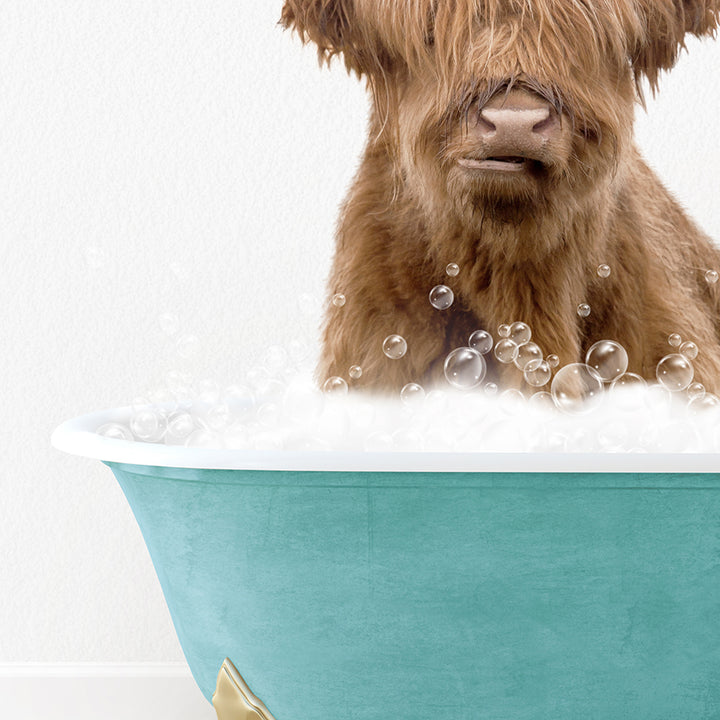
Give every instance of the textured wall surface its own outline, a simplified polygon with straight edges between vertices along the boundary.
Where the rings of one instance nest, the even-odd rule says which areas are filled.
[[[0,412],[0,662],[174,662],[183,659],[140,534],[111,473],[99,463],[63,455],[49,447],[50,432],[61,420],[99,408],[125,404],[160,384],[166,371],[182,366],[196,373],[231,377],[249,366],[266,346],[313,334],[319,313],[305,295],[321,295],[329,264],[337,209],[355,169],[364,139],[366,103],[363,87],[339,67],[319,72],[314,54],[276,26],[281,2],[62,0],[30,3],[8,0],[0,6]],[[658,100],[648,100],[648,115],[638,108],[638,137],[648,159],[703,227],[720,240],[720,122],[720,44],[691,42],[676,71],[664,78]],[[179,315],[182,332],[200,337],[202,350],[191,360],[178,359],[174,338],[164,334],[157,319],[165,312]]]

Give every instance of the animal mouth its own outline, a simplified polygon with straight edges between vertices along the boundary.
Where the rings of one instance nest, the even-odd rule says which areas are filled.
[[[485,158],[462,157],[458,160],[458,164],[462,167],[473,170],[486,170],[508,172],[519,172],[525,170],[531,162],[536,162],[527,157],[506,155],[507,156],[492,156]]]

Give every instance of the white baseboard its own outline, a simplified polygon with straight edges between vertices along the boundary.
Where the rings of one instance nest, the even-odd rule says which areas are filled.
[[[16,720],[216,720],[214,709],[205,699],[193,680],[188,667],[183,663],[146,663],[124,664],[70,663],[53,664],[39,663],[0,664],[0,719]]]

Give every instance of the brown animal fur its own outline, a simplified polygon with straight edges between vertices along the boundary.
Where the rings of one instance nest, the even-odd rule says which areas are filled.
[[[443,359],[450,350],[467,344],[470,333],[481,327],[494,334],[499,324],[521,320],[529,324],[543,352],[558,354],[562,365],[582,361],[589,346],[599,339],[615,339],[629,351],[630,370],[654,379],[656,363],[669,352],[668,335],[675,331],[701,348],[695,365],[696,379],[715,391],[720,390],[720,288],[704,281],[706,269],[720,269],[720,253],[687,216],[642,159],[632,139],[633,113],[644,76],[655,92],[660,72],[673,66],[687,34],[714,35],[720,12],[719,0],[285,0],[281,22],[318,46],[322,61],[341,54],[349,70],[366,77],[374,100],[367,147],[340,221],[329,293],[344,293],[347,305],[328,310],[319,380],[335,375],[346,377],[350,365],[361,365],[364,374],[351,386],[396,391],[409,381],[431,382],[441,376]],[[562,134],[535,176],[522,178],[469,178],[458,170],[457,159],[477,150],[477,139],[470,130],[485,103],[498,93],[532,93],[546,99],[561,119]],[[429,305],[428,291],[440,282],[451,286],[457,298],[451,309],[441,312]],[[408,353],[400,362],[387,359],[380,350],[385,337],[396,332],[408,340]],[[497,366],[494,371],[504,384],[517,386],[521,374],[512,366]],[[601,280],[595,270],[601,262],[611,266],[612,276]],[[579,318],[576,307],[586,301],[593,309],[588,319]],[[444,269],[452,261],[462,268],[457,278],[448,278]]]

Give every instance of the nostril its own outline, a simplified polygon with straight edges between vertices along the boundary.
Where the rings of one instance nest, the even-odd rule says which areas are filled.
[[[478,116],[477,121],[477,128],[483,133],[489,134],[496,132],[497,129],[495,124],[485,115],[485,111],[481,110]]]
[[[548,109],[546,117],[538,121],[533,125],[532,130],[533,133],[542,133],[546,132],[550,130],[554,127],[557,122],[557,116]]]

